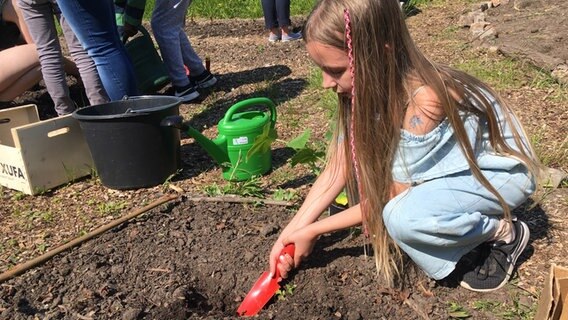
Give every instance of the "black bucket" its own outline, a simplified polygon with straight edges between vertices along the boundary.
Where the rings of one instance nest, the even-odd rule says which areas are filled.
[[[160,126],[160,122],[167,116],[179,115],[180,100],[174,97],[162,96],[138,96],[104,104],[92,106],[76,110],[72,116],[78,120],[88,146],[91,152],[96,169],[104,186],[114,189],[132,189],[156,186],[160,184],[177,171],[180,166],[180,130],[173,128]]]

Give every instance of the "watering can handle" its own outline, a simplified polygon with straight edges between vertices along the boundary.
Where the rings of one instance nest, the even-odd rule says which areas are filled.
[[[223,122],[225,124],[231,121],[234,114],[239,110],[250,106],[257,105],[262,105],[267,106],[271,114],[270,115],[271,127],[274,128],[276,120],[276,112],[275,105],[273,101],[267,98],[263,97],[259,97],[255,98],[252,98],[241,101],[231,106],[225,115]]]
[[[137,26],[136,25],[136,29],[142,34],[142,36],[149,38],[151,37],[149,33],[146,28],[142,25],[141,24]],[[127,44],[125,43],[128,42],[128,38],[126,37],[125,36],[122,40],[123,44]]]
[[[150,37],[150,35],[146,28],[142,25],[141,24],[137,26],[138,31],[142,33],[142,35],[146,37]]]

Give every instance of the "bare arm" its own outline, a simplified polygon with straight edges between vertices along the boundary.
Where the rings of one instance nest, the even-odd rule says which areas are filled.
[[[285,240],[292,234],[298,230],[302,230],[305,227],[314,223],[342,190],[345,186],[344,165],[344,155],[343,148],[340,147],[336,156],[317,179],[307,196],[302,205],[298,211],[282,232],[272,248],[269,259],[270,271],[274,273],[276,265],[276,259],[284,246]],[[302,252],[302,247],[296,244],[296,253]],[[300,255],[306,255],[310,252],[304,253]]]
[[[362,221],[362,217],[360,205],[358,204],[336,214],[330,216],[326,218],[315,222],[307,226],[306,229],[317,237],[323,234],[345,229],[351,227],[355,226],[360,225]]]
[[[304,227],[295,230],[282,240],[283,246],[291,243],[295,243],[295,250],[294,257],[286,256],[281,259],[278,266],[282,278],[286,278],[288,273],[291,269],[299,266],[303,259],[307,257],[312,251],[316,241],[321,235],[355,226],[361,224],[362,220],[362,215],[360,205],[358,204],[339,213],[314,222]],[[271,271],[275,268],[271,265]],[[275,262],[276,257],[272,258]]]

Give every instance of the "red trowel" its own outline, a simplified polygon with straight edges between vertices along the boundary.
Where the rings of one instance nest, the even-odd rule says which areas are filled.
[[[252,316],[258,313],[263,307],[273,296],[279,289],[278,278],[280,278],[280,273],[277,267],[275,277],[271,277],[269,271],[265,271],[256,282],[246,296],[237,310],[237,314],[240,316]],[[280,256],[287,254],[293,257],[295,248],[294,244],[288,244],[281,250]]]

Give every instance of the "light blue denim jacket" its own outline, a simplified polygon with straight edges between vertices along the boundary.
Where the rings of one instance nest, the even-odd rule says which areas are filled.
[[[470,168],[454,134],[453,128],[446,118],[436,128],[424,135],[416,135],[401,129],[401,138],[398,149],[394,157],[393,170],[393,177],[395,181],[414,184],[460,172]],[[479,119],[476,115],[460,112],[469,141],[473,148],[476,159],[480,169],[493,170],[510,170],[521,162],[517,159],[496,154],[489,142],[488,126],[485,121],[480,123]],[[486,91],[485,93],[492,103],[495,110],[506,141],[513,148],[517,149],[510,126],[506,124],[501,106]],[[510,114],[519,132],[523,132],[516,118]],[[526,137],[523,137],[523,143],[528,145]]]

